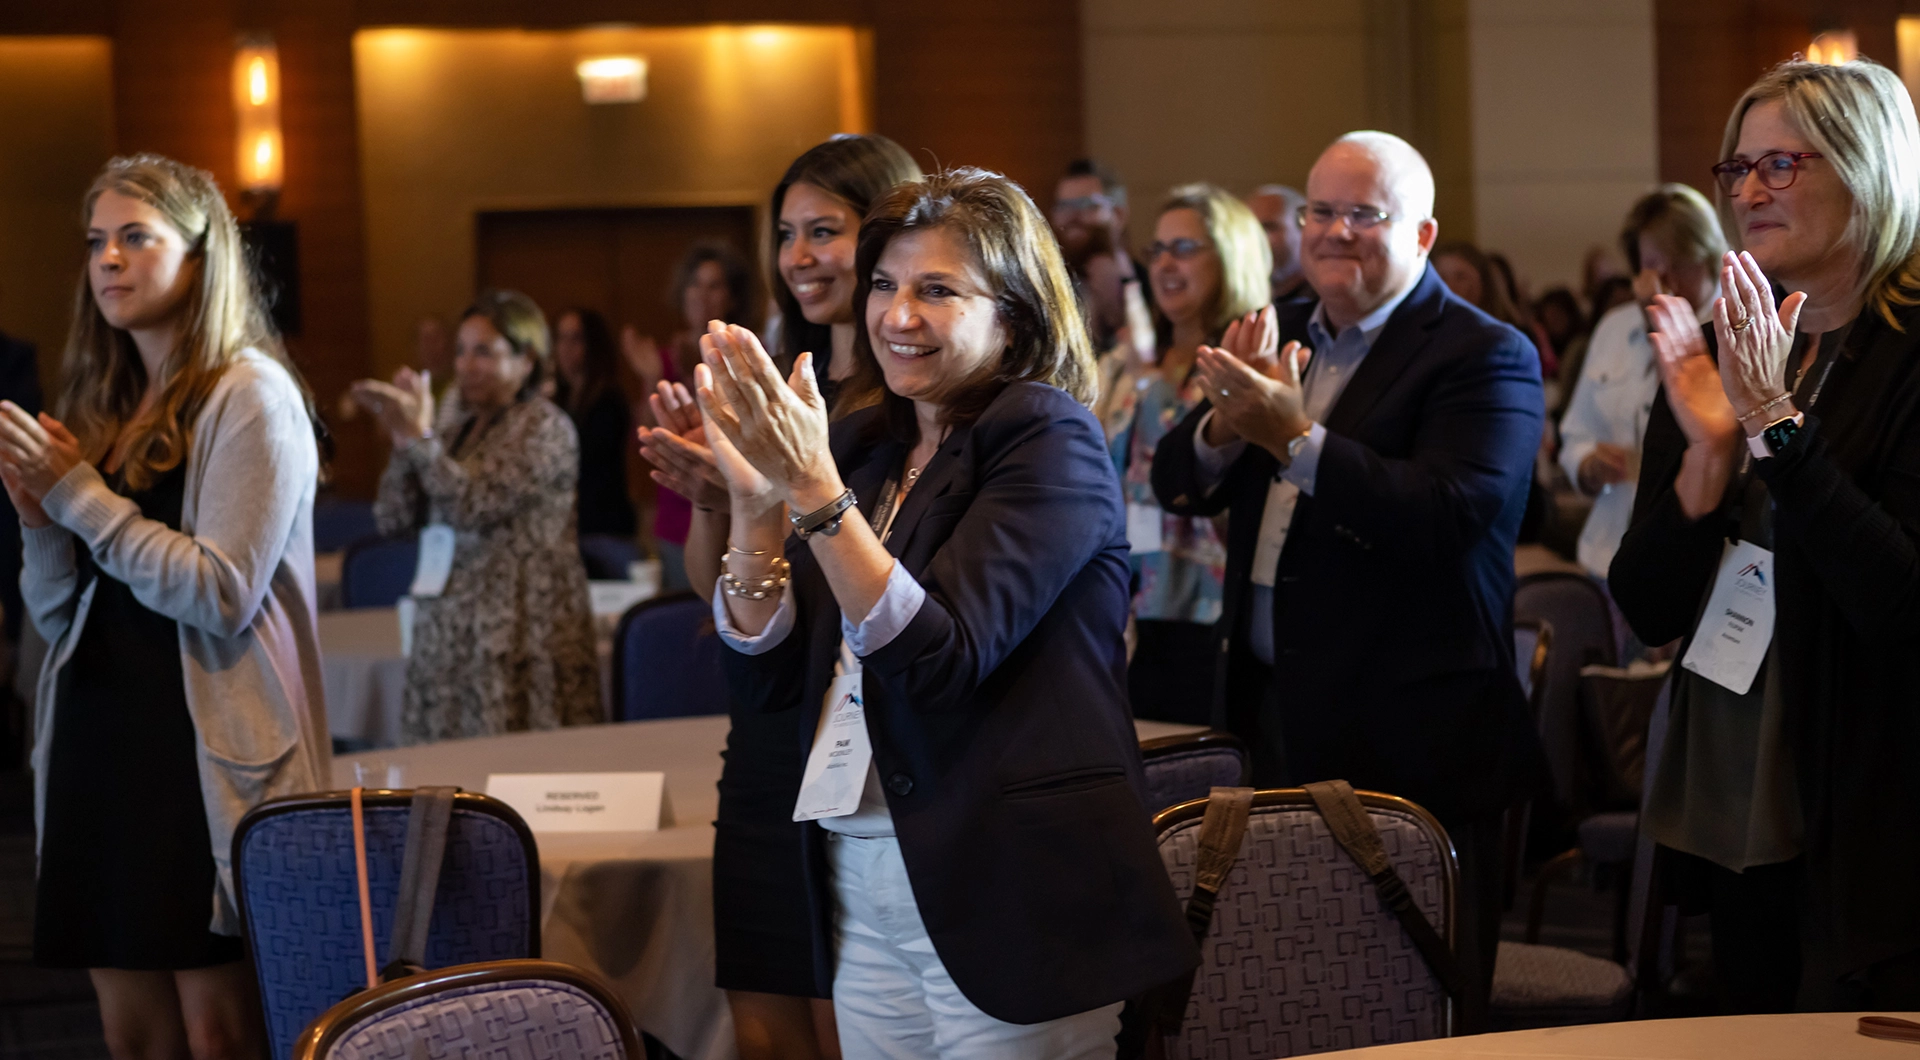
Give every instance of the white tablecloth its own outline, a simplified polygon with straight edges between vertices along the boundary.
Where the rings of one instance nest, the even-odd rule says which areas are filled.
[[[685,1060],[728,1060],[735,1055],[732,1028],[723,993],[715,987],[711,861],[719,774],[728,721],[724,716],[658,720],[471,739],[335,758],[334,782],[342,788],[355,784],[355,766],[384,786],[389,770],[398,770],[394,785],[452,784],[483,792],[489,772],[662,771],[674,825],[657,832],[548,834],[540,836],[543,957],[593,969],[616,985],[640,1026]],[[1183,726],[1141,721],[1137,726],[1143,740],[1192,728]]]
[[[1855,1032],[1859,1013],[1810,1013],[1637,1021],[1481,1035],[1321,1054],[1346,1060],[1626,1060],[1913,1060],[1920,1055],[1920,1046],[1867,1038]],[[1920,1019],[1920,1014],[1892,1013],[1905,1019]]]
[[[407,659],[402,655],[397,610],[389,608],[366,609],[323,611],[319,616],[322,673],[331,735],[350,741],[352,746],[395,747],[401,742],[401,714]],[[611,641],[619,619],[630,606],[651,595],[655,587],[625,582],[591,582],[590,587],[594,612],[595,647],[600,677],[603,710],[611,710]]]

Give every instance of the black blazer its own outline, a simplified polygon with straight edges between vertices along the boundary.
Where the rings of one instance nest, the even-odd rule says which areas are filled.
[[[1775,651],[1805,820],[1807,938],[1837,950],[1838,971],[1847,973],[1920,948],[1920,904],[1912,900],[1920,877],[1920,722],[1920,307],[1900,308],[1901,332],[1869,308],[1857,319],[1798,440],[1776,458],[1755,462],[1773,503],[1776,585]],[[1730,507],[1693,523],[1684,518],[1673,488],[1686,444],[1662,389],[1650,414],[1633,517],[1610,569],[1609,584],[1619,607],[1643,642],[1656,645],[1691,635],[1730,530]]]
[[[1160,442],[1152,467],[1155,493],[1168,511],[1189,516],[1231,511],[1223,615],[1217,630],[1229,674],[1216,683],[1216,718],[1256,739],[1256,782],[1265,785],[1337,778],[1420,802],[1444,821],[1463,821],[1498,812],[1544,777],[1544,761],[1512,665],[1513,552],[1545,419],[1538,358],[1527,338],[1450,293],[1430,267],[1389,319],[1329,414],[1314,494],[1300,496],[1277,568],[1274,601],[1275,666],[1269,676],[1251,657],[1245,633],[1252,563],[1269,484],[1280,469],[1274,456],[1250,444],[1211,493],[1200,488],[1193,433],[1210,405],[1204,402]],[[1310,302],[1279,309],[1281,339],[1306,341]]]
[[[1094,1009],[1174,979],[1197,963],[1197,953],[1156,848],[1143,798],[1142,763],[1127,701],[1123,633],[1130,596],[1123,504],[1101,429],[1089,412],[1057,388],[1030,383],[1009,386],[972,426],[955,428],[896,517],[887,547],[927,591],[925,603],[899,636],[864,659],[866,720],[914,895],[937,952],[965,996],[989,1015],[1008,1022],[1033,1023]],[[841,612],[808,545],[788,538],[797,625],[780,645],[757,657],[725,652],[732,690],[747,709],[804,711],[800,732],[813,733],[841,642]],[[874,512],[887,477],[901,468],[907,447],[886,437],[879,407],[851,415],[832,428],[833,455],[865,512]],[[823,986],[831,981],[830,909],[819,828],[806,828],[817,922],[816,966]]]

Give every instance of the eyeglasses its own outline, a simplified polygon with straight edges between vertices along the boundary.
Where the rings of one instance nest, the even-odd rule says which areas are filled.
[[[1314,203],[1299,206],[1295,212],[1296,223],[1303,228],[1307,227],[1310,219],[1315,227],[1330,227],[1336,219],[1344,220],[1351,231],[1367,231],[1393,219],[1391,214],[1373,207],[1358,205],[1343,209],[1338,209],[1328,203]]]
[[[1183,237],[1167,242],[1156,241],[1145,248],[1145,259],[1148,264],[1154,263],[1163,253],[1171,253],[1176,260],[1185,261],[1191,259],[1201,252],[1212,248],[1210,243]]]
[[[1725,193],[1732,195],[1750,173],[1757,173],[1763,186],[1772,190],[1782,190],[1791,186],[1797,177],[1798,167],[1801,161],[1811,158],[1823,158],[1819,152],[1799,152],[1771,151],[1750,162],[1742,159],[1730,159],[1715,164],[1711,169]]]
[[[1056,200],[1055,212],[1068,213],[1092,212],[1113,207],[1116,201],[1103,193],[1072,198]]]

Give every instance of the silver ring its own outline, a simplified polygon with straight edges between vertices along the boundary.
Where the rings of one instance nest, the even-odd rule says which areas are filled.
[[[1730,325],[1730,330],[1734,333],[1739,333],[1743,332],[1752,326],[1754,319],[1750,316],[1746,316]]]
[[[1227,388],[1223,388],[1219,390],[1219,395],[1224,398],[1229,396],[1229,392]]]

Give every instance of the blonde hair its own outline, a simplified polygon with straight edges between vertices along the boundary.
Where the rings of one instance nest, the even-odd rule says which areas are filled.
[[[1161,208],[1160,216],[1177,209],[1191,209],[1200,216],[1221,263],[1221,285],[1205,309],[1208,333],[1217,335],[1234,319],[1267,306],[1271,297],[1272,252],[1264,230],[1247,204],[1218,186],[1208,183],[1194,183],[1174,188]]]
[[[1665,183],[1636,201],[1629,211],[1620,234],[1620,246],[1632,270],[1637,273],[1641,268],[1639,241],[1643,234],[1657,239],[1665,249],[1693,262],[1712,266],[1727,251],[1727,243],[1720,217],[1703,195],[1685,183]]]
[[[486,319],[506,341],[514,354],[532,359],[529,374],[515,397],[522,398],[537,391],[548,371],[551,353],[551,332],[543,312],[531,298],[517,291],[502,289],[490,289],[482,292],[459,316],[458,323],[477,317]]]
[[[129,334],[108,324],[95,301],[87,269],[82,269],[64,360],[58,414],[77,437],[89,462],[100,462],[132,420],[132,436],[121,466],[125,484],[135,492],[150,487],[156,477],[181,465],[191,448],[193,424],[225,370],[247,349],[258,350],[278,362],[300,387],[310,420],[315,422],[311,397],[272,329],[248,263],[236,222],[211,174],[159,155],[143,154],[110,160],[83,199],[82,225],[89,228],[96,200],[109,191],[150,205],[187,240],[191,288],[180,303],[177,344],[162,366],[162,390],[154,407],[134,421],[149,382],[144,364]]]
[[[1862,265],[1855,292],[1897,328],[1894,307],[1920,304],[1920,129],[1909,93],[1897,75],[1877,63],[1862,59],[1835,65],[1790,60],[1776,66],[1754,83],[1734,106],[1723,138],[1722,158],[1730,158],[1736,150],[1745,115],[1757,103],[1779,100],[1795,129],[1832,165],[1852,197],[1852,216],[1844,239],[1861,251]],[[1717,196],[1723,223],[1737,245],[1740,238],[1728,197],[1723,190]]]

